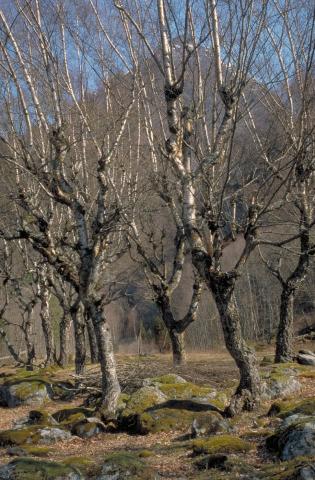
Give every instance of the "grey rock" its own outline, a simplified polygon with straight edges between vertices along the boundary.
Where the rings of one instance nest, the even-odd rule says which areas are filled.
[[[106,458],[102,468],[102,472],[95,480],[157,480],[161,477],[154,472],[152,468],[133,454],[129,452],[121,452],[119,453],[110,455]]]
[[[295,371],[291,369],[287,369],[279,374],[271,374],[265,381],[262,386],[262,398],[268,400],[291,395],[297,392],[301,389],[301,383],[297,380]]]
[[[187,381],[182,377],[176,374],[170,373],[172,374],[163,375],[159,377],[155,377],[147,378],[143,380],[143,385],[144,387],[149,386],[157,386],[164,383],[165,384],[180,384],[187,383]]]
[[[27,451],[21,447],[16,446],[14,447],[8,448],[6,452],[8,454],[6,455],[12,456],[23,457],[27,456]]]
[[[54,444],[54,443],[67,440],[71,438],[71,433],[65,430],[59,428],[49,427],[45,427],[47,428],[40,429],[37,431],[37,435],[35,436],[39,439],[36,443],[44,445]]]
[[[26,380],[10,384],[0,385],[0,406],[12,408],[22,404],[29,405],[40,405],[50,398],[50,386],[44,382],[36,380]]]
[[[13,420],[13,429],[19,429],[25,427],[29,424],[29,417],[27,416],[25,417],[23,417]]]
[[[99,419],[95,417],[86,418],[81,420],[74,424],[71,430],[72,435],[78,436],[82,438],[89,438],[105,431],[106,431],[106,427],[104,423]]]
[[[315,416],[308,416],[296,414],[285,419],[285,420],[273,436],[267,439],[267,447],[277,452],[281,460],[291,460],[299,456],[306,456],[315,455]]]
[[[192,423],[191,430],[191,436],[194,438],[204,436],[208,436],[213,435],[219,432],[227,432],[231,430],[229,422],[225,419],[217,412],[211,412],[206,415],[195,418]]]
[[[315,478],[315,465],[313,462],[313,464],[305,466],[300,469],[296,478],[298,480],[314,480]]]
[[[28,419],[28,424],[31,425],[39,425],[41,424],[47,426],[53,426],[58,425],[58,422],[47,412],[43,410],[32,410],[29,412]]]
[[[42,461],[26,458],[16,459],[4,466],[0,467],[0,480],[22,480],[26,478],[31,478],[32,473],[37,480],[84,480],[83,475],[75,468],[54,462]]]
[[[299,354],[297,357],[298,364],[307,365],[315,366],[315,355],[313,354]]]

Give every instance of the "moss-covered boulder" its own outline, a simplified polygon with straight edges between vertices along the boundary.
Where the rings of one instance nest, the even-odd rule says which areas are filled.
[[[231,427],[227,419],[225,419],[217,412],[209,412],[205,414],[200,414],[199,416],[195,416],[191,426],[191,435],[193,438],[213,435],[218,433],[227,432],[231,431]]]
[[[33,438],[39,429],[36,427],[28,427],[20,429],[5,430],[0,432],[0,447],[13,446],[17,446],[25,444],[33,443]]]
[[[286,364],[277,364],[272,367],[268,372],[263,372],[263,390],[262,397],[265,399],[270,399],[282,397],[291,395],[297,392],[301,389],[301,384],[298,379],[299,371],[295,366],[295,364],[290,363]]]
[[[194,454],[215,454],[222,453],[226,454],[239,453],[246,453],[252,449],[252,444],[244,440],[232,435],[218,435],[203,439],[197,439],[192,442],[192,447]]]
[[[313,480],[315,477],[315,459],[313,459],[300,457],[294,460],[278,463],[273,463],[262,466],[260,474],[261,474],[260,478],[271,480]]]
[[[52,382],[52,386],[53,398],[55,399],[64,400],[62,401],[70,400],[74,398],[77,390],[74,381],[68,381],[70,380],[66,381],[56,381]]]
[[[83,477],[79,470],[74,467],[54,462],[43,461],[26,458],[20,458],[22,459],[17,459],[0,468],[0,480],[83,480]]]
[[[42,457],[46,457],[51,451],[50,447],[45,446],[41,446],[25,445],[25,444],[21,446],[16,446],[8,448],[6,452],[8,456],[21,457],[31,456]]]
[[[90,417],[95,415],[95,410],[90,408],[80,407],[70,407],[65,409],[59,410],[57,411],[52,414],[53,419],[59,423],[62,423],[67,421],[72,418],[74,418],[74,415],[80,415],[80,417],[76,417],[77,420],[84,418]]]
[[[151,467],[150,467],[142,460],[133,453],[125,452],[118,452],[107,456],[106,455],[101,474],[97,478],[97,480],[146,480],[156,480],[157,476]]]
[[[83,475],[85,479],[95,478],[96,471],[99,471],[98,465],[96,465],[93,459],[89,457],[84,456],[80,455],[82,456],[75,456],[67,457],[63,460],[63,464],[69,466],[73,467],[79,470]]]
[[[90,417],[79,421],[72,426],[71,433],[82,438],[89,438],[98,434],[106,431],[106,427],[102,421],[96,417]]]
[[[299,414],[291,415],[285,419],[274,435],[267,438],[266,443],[267,447],[278,454],[281,460],[290,460],[300,456],[315,456],[315,416],[312,417]]]
[[[120,427],[126,430],[135,430],[138,423],[138,419],[140,415],[153,406],[161,404],[165,402],[167,398],[157,387],[151,386],[147,386],[141,388],[132,394],[126,404],[126,407],[120,412],[119,419],[119,423]]]
[[[61,441],[67,440],[72,436],[69,432],[64,430],[60,428],[52,427],[48,427],[40,428],[37,426],[26,427],[26,428],[1,431],[0,434],[0,446],[4,447],[9,446],[18,446],[26,444],[38,444],[47,445],[55,443]]]
[[[200,413],[203,412],[215,411],[222,412],[226,404],[227,398],[224,392],[219,392],[208,386],[199,386],[186,381],[176,375],[171,374],[147,379],[147,385],[139,389],[126,399],[126,405],[124,409],[118,413],[118,426],[124,430],[133,432],[142,433],[177,430],[189,430],[194,419],[201,417]],[[212,419],[208,418],[210,424]]]
[[[205,385],[197,385],[188,381],[176,374],[169,374],[145,379],[142,383],[146,386],[150,386],[158,388],[161,392],[165,394],[168,399],[187,400],[193,400],[201,402],[211,403],[222,409],[226,406],[227,400],[227,396],[226,392],[218,392],[212,387]]]
[[[71,433],[63,429],[54,427],[46,427],[38,430],[36,434],[33,439],[33,443],[39,444],[42,445],[48,445],[53,444],[57,442],[69,440],[71,437]]]
[[[306,415],[315,416],[315,399],[311,398],[306,398],[308,399],[298,400],[298,399],[278,401],[273,403],[268,413],[269,416],[277,416],[281,418],[285,418],[292,415],[301,414]]]
[[[204,456],[200,458],[195,462],[195,466],[200,470],[219,469],[224,469],[226,463],[228,459],[228,456],[224,454],[216,454]]]
[[[170,399],[176,399],[181,400],[188,399],[209,400],[215,397],[217,393],[213,388],[205,386],[199,386],[190,382],[183,383],[173,383],[175,384],[167,383],[159,385],[159,389]]]
[[[58,423],[53,417],[53,416],[46,411],[44,410],[32,410],[29,412],[28,419],[28,424],[33,425],[38,425],[53,426],[58,425]]]
[[[0,406],[12,408],[22,404],[29,405],[41,405],[50,398],[52,390],[49,384],[42,380],[29,378],[31,379],[6,383],[0,386]]]
[[[171,384],[184,384],[188,382],[182,377],[176,374],[172,373],[164,375],[159,376],[147,378],[143,380],[143,386],[157,386]]]
[[[212,416],[210,412],[208,414],[205,412],[196,412],[184,409],[160,408],[161,409],[152,410],[143,413],[138,417],[135,429],[137,433],[145,434],[150,433],[176,431],[182,431],[191,432],[192,422],[197,421],[204,424],[208,420],[210,425],[212,420]]]

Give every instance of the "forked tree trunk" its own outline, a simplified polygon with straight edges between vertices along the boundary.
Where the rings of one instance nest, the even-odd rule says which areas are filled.
[[[85,323],[82,317],[78,303],[79,302],[75,302],[72,306],[70,310],[74,329],[75,347],[75,371],[77,375],[82,375],[84,372],[86,360],[86,353],[85,330]]]
[[[293,341],[294,335],[293,326],[294,312],[293,314],[294,296],[294,290],[290,289],[287,284],[284,284],[281,296],[280,309],[280,319],[278,327],[276,343],[275,362],[278,363],[288,362],[292,361],[294,356],[293,347]]]
[[[115,413],[116,408],[119,396],[121,392],[116,370],[116,366],[112,337],[109,325],[104,314],[102,304],[97,300],[89,299],[85,301],[86,313],[92,321],[94,326],[97,342],[102,379],[102,407],[110,414]]]
[[[224,336],[226,347],[234,360],[239,370],[240,378],[239,384],[229,406],[226,410],[226,413],[231,416],[238,414],[242,410],[252,410],[259,400],[260,390],[260,378],[255,353],[247,344],[244,339],[242,334],[239,314],[238,309],[233,295],[230,299],[219,293],[214,295],[220,318]]]
[[[86,320],[87,329],[89,342],[90,351],[91,363],[94,364],[98,363],[99,358],[98,351],[97,341],[94,326],[91,318],[87,317]]]
[[[61,367],[65,367],[68,363],[69,353],[69,340],[71,325],[71,318],[68,312],[65,311],[59,325],[59,334],[60,350],[59,354],[58,363]]]
[[[173,365],[176,366],[182,365],[186,363],[185,341],[184,332],[179,333],[176,327],[177,322],[174,317],[170,303],[170,300],[168,296],[161,291],[156,301],[156,302],[161,312],[163,322],[167,330],[171,343],[173,359]]]
[[[174,329],[170,329],[169,332],[172,348],[173,360],[173,364],[174,366],[178,366],[185,365],[187,360],[186,356],[185,345],[185,332],[179,333]]]

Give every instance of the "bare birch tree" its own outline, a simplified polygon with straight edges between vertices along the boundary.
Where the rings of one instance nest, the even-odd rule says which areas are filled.
[[[70,309],[81,357],[76,359],[77,371],[82,371],[84,359],[84,334],[85,320],[79,320],[80,304],[84,307],[86,318],[92,322],[95,331],[102,376],[103,405],[110,411],[114,411],[120,390],[116,372],[111,332],[104,313],[104,300],[106,296],[102,283],[106,267],[117,259],[125,249],[120,223],[132,210],[132,203],[135,192],[131,164],[126,159],[126,149],[122,146],[128,118],[131,114],[137,90],[133,75],[114,88],[108,72],[125,78],[119,65],[123,56],[112,41],[94,4],[90,2],[90,24],[82,17],[79,7],[68,4],[41,2],[23,3],[23,9],[17,0],[13,10],[5,9],[0,11],[2,37],[0,43],[1,57],[0,64],[2,79],[6,85],[2,103],[7,115],[3,139],[8,151],[5,160],[16,168],[20,175],[15,199],[21,211],[19,226],[1,234],[7,238],[22,238],[28,241],[63,280],[69,283],[78,296]],[[103,99],[96,109],[88,89],[88,81],[100,83]],[[28,190],[27,183],[32,178],[36,185],[36,197]],[[93,31],[89,50],[85,45],[84,36]],[[62,215],[62,229],[55,224]],[[18,11],[16,23],[12,19]],[[25,215],[32,219],[26,223]]]
[[[276,343],[275,362],[292,361],[294,356],[293,345],[294,330],[293,317],[293,307],[295,294],[301,286],[311,266],[311,259],[315,252],[315,246],[312,232],[315,220],[314,203],[315,186],[314,179],[314,147],[315,143],[314,128],[314,104],[315,92],[314,88],[315,12],[308,4],[302,4],[298,7],[289,2],[282,4],[275,1],[275,8],[277,12],[277,29],[269,25],[267,31],[274,53],[274,57],[278,67],[278,73],[281,80],[280,88],[266,98],[266,106],[276,117],[279,125],[278,129],[286,154],[286,161],[291,161],[293,172],[286,199],[286,211],[282,217],[290,227],[285,240],[268,243],[276,248],[276,261],[264,258],[265,252],[262,257],[272,274],[279,280],[282,289],[281,294],[279,320]],[[285,261],[288,254],[294,259],[294,267],[289,267]]]
[[[261,147],[264,143],[257,127],[254,139],[244,133],[245,122],[255,122],[258,104],[266,111],[263,99],[270,89],[274,88],[274,72],[266,62],[272,43],[266,43],[268,18],[277,16],[277,4],[273,2],[238,1],[228,2],[207,1],[202,4],[188,1],[178,10],[174,3],[158,0],[152,18],[158,18],[157,28],[148,27],[149,18],[143,16],[141,10],[132,11],[123,1],[116,1],[115,5],[131,28],[141,39],[150,59],[153,96],[164,97],[165,105],[164,112],[158,99],[152,101],[161,113],[153,115],[148,125],[151,150],[158,156],[158,168],[166,162],[177,180],[170,187],[180,189],[181,216],[187,243],[190,247],[193,264],[214,298],[220,317],[226,345],[240,370],[240,383],[227,411],[231,416],[243,408],[252,409],[260,397],[260,380],[255,355],[243,337],[239,313],[234,296],[235,285],[251,253],[264,237],[262,228],[268,214],[284,204],[290,170],[283,160],[283,151],[264,156]],[[241,237],[244,244],[243,252],[232,269],[224,270],[222,266],[222,251],[228,240]],[[239,144],[245,141],[252,143],[254,159],[244,156]],[[264,83],[260,83],[262,70],[264,75]]]

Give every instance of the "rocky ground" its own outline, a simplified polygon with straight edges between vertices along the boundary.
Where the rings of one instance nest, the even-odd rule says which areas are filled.
[[[8,367],[0,368],[0,480],[77,480],[81,479],[108,480],[150,480],[167,478],[182,479],[245,479],[304,480],[315,479],[315,366],[295,363],[273,366],[271,349],[261,348],[259,352],[264,389],[263,398],[258,411],[247,413],[232,419],[224,418],[223,411],[237,382],[237,372],[229,356],[225,352],[202,355],[190,355],[188,365],[174,370],[169,356],[118,356],[118,369],[123,392],[120,398],[117,418],[108,418],[99,408],[98,369],[94,366],[88,366],[85,378],[77,378],[71,369],[60,370],[52,367],[32,372]],[[299,360],[312,363],[312,354],[305,352]],[[313,345],[305,345],[304,349],[313,351]]]

